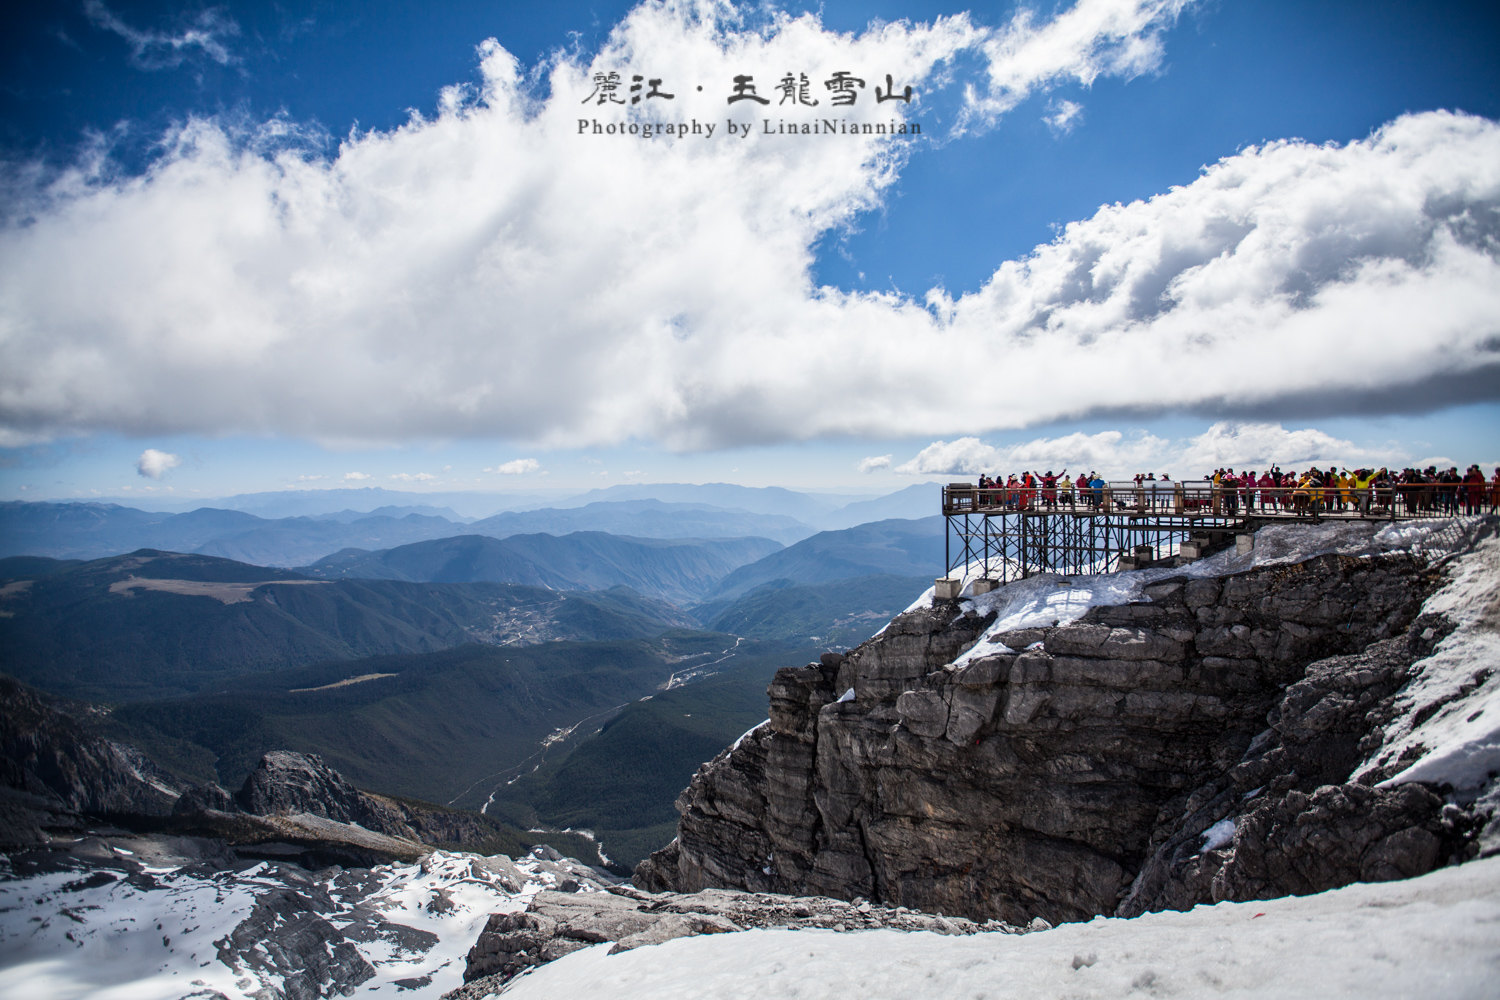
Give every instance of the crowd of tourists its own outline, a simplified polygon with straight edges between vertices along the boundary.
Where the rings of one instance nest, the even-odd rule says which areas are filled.
[[[1312,468],[1302,472],[1284,472],[1277,466],[1260,473],[1222,468],[1200,481],[1175,481],[1167,474],[1138,474],[1129,482],[1108,482],[1094,472],[1071,477],[1066,469],[1059,474],[1027,471],[1002,477],[980,476],[979,499],[982,506],[1018,509],[1126,509],[1227,514],[1262,512],[1310,516],[1330,513],[1431,515],[1488,513],[1500,509],[1500,467],[1488,481],[1476,463],[1461,475],[1455,466],[1440,472],[1435,465],[1424,469]]]

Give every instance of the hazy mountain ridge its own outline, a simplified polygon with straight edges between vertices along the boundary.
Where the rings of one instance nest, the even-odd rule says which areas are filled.
[[[737,510],[760,514],[787,516],[810,524],[851,502],[869,499],[869,496],[807,493],[780,487],[750,487],[725,483],[695,484],[624,484],[588,491],[553,505],[559,508],[579,507],[600,502],[655,500],[671,503],[705,504],[728,510]]]
[[[112,504],[0,502],[0,555],[37,555],[59,558],[97,559],[145,548],[208,554],[263,565],[297,566],[348,546],[392,545],[462,532],[462,527],[444,518],[410,514],[400,517],[367,514],[351,521],[305,517],[266,519],[246,512],[206,507],[183,513],[148,512]]]
[[[781,578],[730,599],[693,608],[694,614],[712,630],[758,638],[793,639],[817,643],[822,649],[857,645],[903,609],[930,584],[932,576],[902,576],[879,574],[805,585]]]
[[[659,484],[623,486],[542,500],[519,494],[404,493],[379,489],[306,491],[253,494],[162,509],[143,497],[148,510],[122,502],[7,501],[0,504],[0,557],[15,555],[92,559],[147,548],[202,553],[265,565],[304,566],[346,548],[377,550],[425,540],[470,533],[501,537],[542,532],[559,535],[586,529],[636,537],[669,538],[767,537],[787,545],[822,530],[840,529],[876,519],[925,517],[937,508],[936,486],[923,483],[876,499],[726,485]]]
[[[589,531],[559,537],[547,534],[516,535],[499,539],[480,534],[467,534],[373,552],[345,551],[301,569],[310,576],[329,579],[356,578],[443,582],[505,581],[576,590],[601,589],[623,584],[660,599],[685,604],[698,600],[731,571],[780,549],[779,543],[763,538],[706,539],[662,539],[636,538]]]
[[[497,538],[542,532],[559,535],[585,530],[642,538],[684,539],[773,538],[781,545],[811,535],[816,529],[789,517],[720,509],[701,504],[666,504],[654,500],[596,504],[576,510],[543,509],[498,515],[471,524],[424,513],[356,513],[267,518],[235,510],[200,508],[184,513],[149,512],[112,504],[0,502],[0,557],[26,555],[93,560],[145,548],[213,555],[261,565],[305,566],[349,548],[377,551],[421,541],[476,534]]]
[[[894,519],[859,525],[852,528],[821,532],[724,576],[707,600],[731,599],[782,579],[805,585],[874,575],[935,577],[943,568],[944,519],[939,514],[918,520]]]
[[[807,523],[790,516],[724,508],[698,502],[667,502],[653,498],[594,502],[578,507],[503,512],[468,525],[470,532],[504,538],[520,534],[546,533],[560,535],[581,531],[600,531],[623,535],[656,538],[721,538],[749,536],[770,538],[784,545],[800,540],[817,530]]]

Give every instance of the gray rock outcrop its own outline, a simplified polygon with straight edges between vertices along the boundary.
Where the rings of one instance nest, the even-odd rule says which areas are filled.
[[[412,840],[420,839],[407,823],[401,812],[382,800],[362,792],[351,784],[338,772],[327,766],[318,755],[279,750],[265,753],[234,799],[245,812],[258,816],[311,815],[342,823],[359,825],[371,831]]]
[[[951,605],[910,612],[849,655],[779,672],[769,689],[771,721],[700,769],[679,799],[679,838],[639,866],[634,880],[643,890],[691,892],[709,887],[854,898],[983,920],[1056,922],[1202,902],[1307,892],[1357,879],[1417,875],[1462,850],[1467,821],[1427,788],[1374,789],[1381,774],[1352,775],[1351,770],[1379,740],[1381,713],[1440,622],[1408,630],[1440,575],[1422,558],[1401,551],[1359,558],[1334,555],[1217,578],[1181,576],[1146,585],[1144,601],[1092,609],[1074,623],[1001,635],[993,653],[950,664],[990,622]],[[1228,844],[1244,846],[1211,859],[1205,832],[1227,821]]]

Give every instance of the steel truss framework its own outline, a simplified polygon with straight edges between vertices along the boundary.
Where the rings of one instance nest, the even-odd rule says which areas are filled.
[[[979,568],[979,577],[1005,583],[1046,572],[1068,575],[1107,573],[1118,569],[1123,556],[1157,561],[1177,554],[1182,543],[1193,536],[1243,529],[1247,519],[1228,516],[1185,516],[1163,511],[1149,514],[1081,510],[1043,510],[986,510],[951,513],[946,515],[945,576],[962,578]]]

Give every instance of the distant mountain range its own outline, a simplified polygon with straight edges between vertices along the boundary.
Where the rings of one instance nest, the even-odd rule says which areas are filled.
[[[778,543],[758,537],[701,540],[632,538],[593,531],[579,531],[559,537],[548,534],[529,534],[498,538],[469,534],[411,544],[381,551],[346,550],[301,569],[308,576],[323,579],[389,579],[430,582],[503,581],[574,590],[595,590],[623,584],[650,596],[682,605],[696,603],[730,572],[782,548]]]
[[[472,533],[501,538],[522,534],[597,531],[642,538],[768,538],[787,545],[824,530],[845,528],[873,520],[928,517],[938,506],[937,486],[919,485],[870,501],[774,489],[716,485],[667,485],[611,488],[557,501],[558,505],[505,511],[471,522],[454,511],[469,505],[422,503],[428,495],[376,490],[289,491],[285,494],[254,494],[175,514],[112,503],[0,502],[0,556],[35,555],[66,559],[95,559],[145,548],[213,555],[259,565],[305,566],[347,548],[379,550],[427,540]],[[298,511],[294,516],[270,515],[283,510]],[[431,498],[453,500],[453,494]]]
[[[399,517],[382,514],[361,515],[351,520],[340,516],[324,518],[297,517],[270,520],[240,511],[206,508],[178,514],[143,511],[111,504],[0,502],[0,556],[37,555],[66,559],[97,559],[146,548],[213,555],[259,565],[291,566],[308,563],[346,547],[376,548],[462,533],[466,528],[445,518],[411,513]]]
[[[748,591],[731,602],[706,605],[693,609],[696,616],[709,630],[756,638],[809,642],[823,649],[851,647],[865,640],[930,587],[933,576],[873,575],[801,585],[780,579]]]
[[[824,531],[727,574],[706,599],[711,602],[728,600],[776,581],[802,584],[817,583],[874,575],[891,575],[909,577],[936,577],[943,567],[944,518],[939,514],[916,520],[888,519],[835,531]]]
[[[111,505],[133,507],[152,512],[180,513],[203,507],[242,511],[269,519],[300,516],[321,517],[343,511],[367,514],[382,508],[395,508],[464,520],[486,517],[503,510],[544,506],[555,500],[563,500],[573,495],[572,491],[560,490],[496,493],[467,491],[429,492],[400,491],[374,487],[346,487],[340,488],[275,490],[220,497],[178,498],[161,495],[129,495],[88,497],[88,501]]]
[[[376,550],[347,549],[293,572],[214,557],[152,549],[90,561],[62,561],[30,556],[0,559],[0,634],[9,672],[27,682],[67,696],[120,700],[202,690],[226,676],[328,660],[440,650],[467,642],[503,644],[651,636],[671,628],[711,628],[741,635],[841,645],[857,641],[922,590],[941,565],[943,519],[889,520],[814,535],[785,549],[767,538],[649,539],[590,532],[516,535],[501,539],[469,533]],[[104,513],[130,521],[159,516],[193,530],[250,517],[236,512],[200,511],[182,515],[150,515],[114,507]],[[64,515],[87,522],[96,513],[67,504]],[[48,505],[29,505],[28,516]]]
[[[670,503],[654,499],[593,502],[576,508],[546,508],[528,511],[505,512],[469,524],[466,531],[502,538],[520,534],[545,533],[560,535],[581,531],[607,532],[644,538],[725,538],[752,537],[769,538],[783,545],[798,541],[812,533],[808,524],[786,515],[731,510],[700,503]]]
[[[816,530],[830,530],[851,527],[865,522],[895,518],[908,519],[927,517],[939,509],[941,491],[938,485],[924,482],[881,497],[798,492],[778,487],[747,487],[730,484],[658,484],[620,485],[593,491],[565,500],[552,502],[555,509],[567,509],[597,504],[650,500],[674,504],[699,504],[726,510],[789,517]]]

